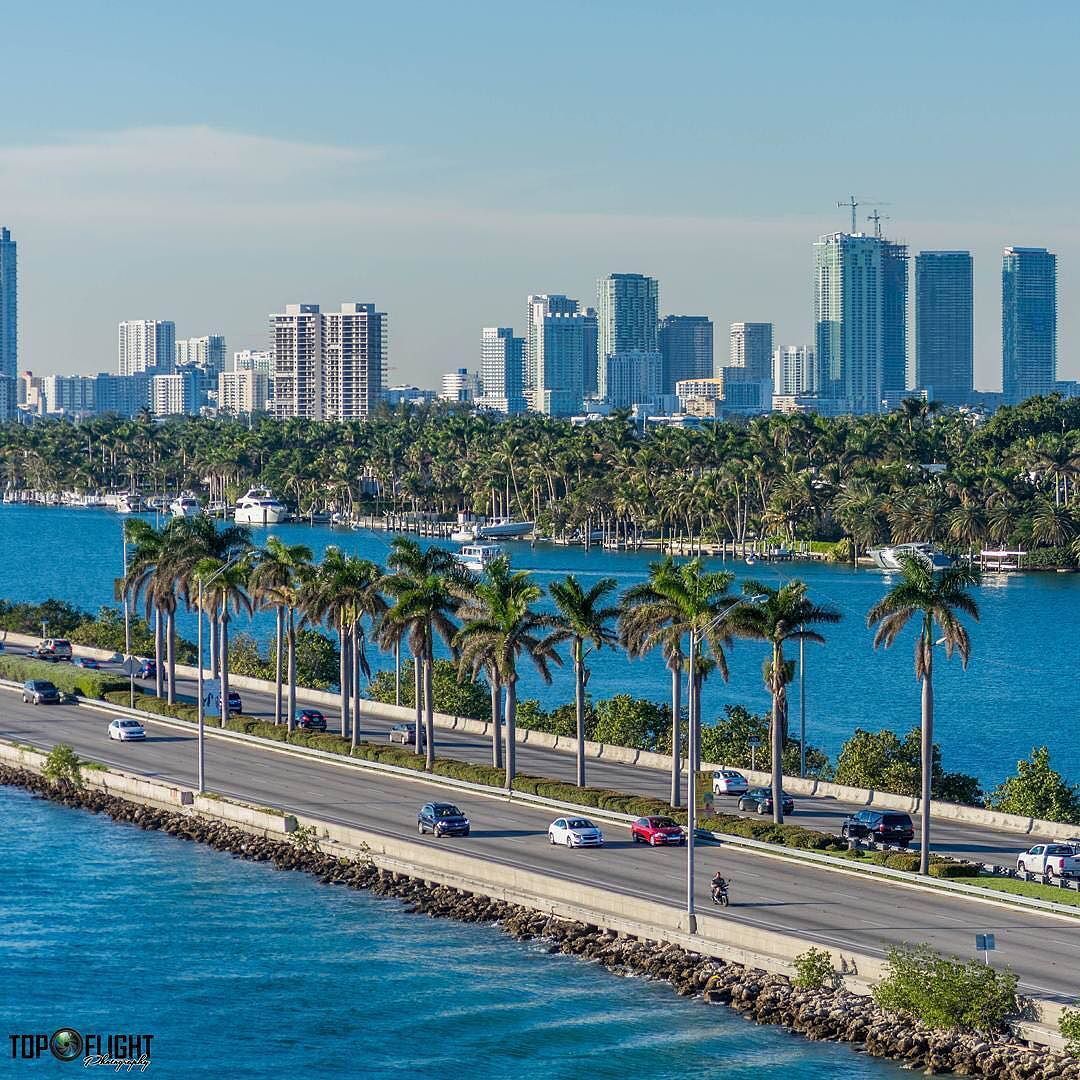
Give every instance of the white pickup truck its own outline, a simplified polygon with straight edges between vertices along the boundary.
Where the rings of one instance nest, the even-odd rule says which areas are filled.
[[[1017,857],[1017,870],[1022,873],[1027,872],[1050,878],[1065,876],[1080,876],[1080,857],[1075,854],[1076,850],[1071,844],[1037,844]]]

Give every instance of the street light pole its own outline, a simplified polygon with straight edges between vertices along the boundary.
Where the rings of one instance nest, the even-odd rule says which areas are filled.
[[[760,595],[738,599],[707,623],[700,632],[692,625],[689,640],[689,696],[688,719],[689,730],[688,749],[687,846],[687,886],[686,907],[688,932],[692,934],[697,932],[697,923],[694,891],[695,873],[696,788],[698,766],[700,703],[696,667],[700,637],[708,633],[736,608],[745,603],[755,603],[762,599]]]
[[[125,656],[129,677],[129,707],[134,709],[135,705],[134,678],[134,660],[131,650],[130,605],[129,593],[126,587],[126,581],[128,570],[127,555],[126,534],[122,531],[123,569],[123,578],[125,585],[123,592],[124,610],[123,608],[125,633]]]
[[[800,778],[805,778],[806,756],[805,695],[804,640],[801,636],[799,642],[799,689],[800,711]],[[800,625],[800,634],[805,628]]]

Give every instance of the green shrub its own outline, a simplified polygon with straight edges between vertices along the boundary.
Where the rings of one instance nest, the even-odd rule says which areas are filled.
[[[959,862],[943,861],[937,862],[931,861],[930,876],[943,879],[963,878],[971,876],[973,871],[971,866]]]
[[[1063,776],[1051,767],[1049,749],[1044,746],[1033,749],[1028,759],[1017,762],[1017,773],[1003,782],[989,797],[988,804],[992,809],[1007,813],[1070,824],[1080,824],[1080,790],[1065,780]]]
[[[1065,1040],[1065,1049],[1067,1054],[1074,1057],[1080,1057],[1080,1010],[1067,1008],[1062,1011],[1058,1029]]]
[[[885,858],[883,865],[891,869],[912,873],[916,872],[919,868],[920,858],[919,854],[909,853],[888,853]]]
[[[434,664],[432,683],[435,711],[454,716],[485,720],[491,720],[491,702],[489,684],[481,676],[475,683],[467,680],[459,681],[457,665],[449,660],[437,659]],[[377,673],[367,687],[366,698],[386,704],[395,704],[395,674],[393,670],[384,670]],[[415,702],[414,689],[413,660],[406,660],[401,665],[401,702],[403,706],[413,707]]]
[[[77,788],[81,788],[83,784],[81,772],[81,762],[73,747],[65,743],[58,743],[51,749],[46,758],[43,768],[43,775],[54,784],[69,784]]]
[[[992,1032],[1005,1030],[1009,1019],[1017,1012],[1017,977],[1010,969],[999,970],[977,961],[942,957],[925,944],[916,946],[906,945],[888,950],[887,976],[873,989],[873,998],[880,1007],[907,1015],[935,1029]]]
[[[793,983],[798,988],[819,990],[825,988],[835,988],[837,981],[837,973],[833,967],[831,956],[828,951],[811,947],[808,951],[793,957],[796,974]]]
[[[107,673],[79,668],[67,663],[51,663],[18,656],[0,655],[0,677],[20,682],[36,679],[50,681],[61,691],[88,698],[102,700],[109,691],[127,687],[127,682]]]

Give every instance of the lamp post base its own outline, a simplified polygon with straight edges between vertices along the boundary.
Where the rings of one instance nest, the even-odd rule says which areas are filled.
[[[687,932],[691,934],[696,934],[698,929],[697,924],[697,915],[689,912],[686,916]]]

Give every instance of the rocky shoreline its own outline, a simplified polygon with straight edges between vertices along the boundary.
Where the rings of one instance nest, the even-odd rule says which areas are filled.
[[[597,963],[614,974],[641,976],[670,983],[677,994],[731,1007],[748,1020],[781,1026],[810,1039],[845,1043],[872,1056],[894,1060],[929,1074],[949,1073],[1000,1080],[1080,1080],[1080,1060],[1040,1048],[1031,1049],[1000,1037],[939,1032],[877,1008],[870,999],[842,991],[798,989],[785,977],[689,952],[678,946],[620,936],[615,931],[557,918],[527,907],[454,889],[378,868],[370,861],[345,859],[324,854],[309,844],[261,838],[221,822],[135,804],[105,793],[68,785],[56,786],[32,771],[0,765],[0,782],[68,806],[108,815],[111,819],[204,844],[235,856],[317,876],[321,882],[365,890],[403,902],[410,912],[465,922],[494,924],[517,940],[544,942],[551,953],[561,953]]]

